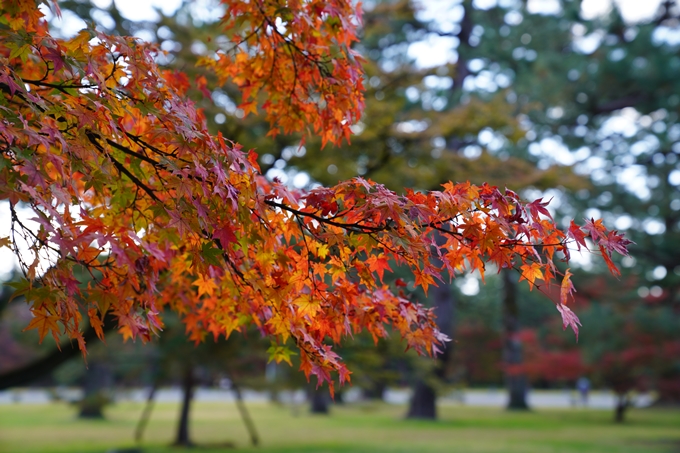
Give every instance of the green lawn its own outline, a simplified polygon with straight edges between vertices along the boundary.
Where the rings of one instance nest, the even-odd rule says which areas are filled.
[[[680,411],[660,410],[631,410],[626,425],[614,425],[611,412],[576,409],[571,410],[543,410],[526,413],[510,413],[496,409],[447,406],[441,408],[441,420],[436,422],[411,421],[401,418],[406,408],[377,404],[342,407],[334,407],[331,416],[312,416],[301,410],[295,416],[290,408],[259,404],[249,404],[262,439],[261,453],[418,452],[578,453],[643,453],[680,452]],[[132,434],[142,406],[134,403],[120,403],[108,409],[106,421],[77,421],[73,408],[62,403],[47,405],[0,405],[0,453],[58,452],[103,453],[132,446]],[[234,405],[223,403],[200,403],[195,406],[192,421],[192,434],[195,441],[203,446],[198,451],[208,453],[230,450],[207,447],[213,445],[235,444],[242,451],[253,451],[248,446],[248,437]],[[144,453],[178,453],[178,449],[166,447],[171,442],[178,411],[174,404],[158,404],[147,429]]]

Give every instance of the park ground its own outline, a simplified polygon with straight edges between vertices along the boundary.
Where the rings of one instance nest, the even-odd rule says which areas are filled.
[[[250,403],[249,407],[260,434],[261,446],[255,450],[249,446],[248,436],[234,404],[222,402],[197,402],[193,410],[191,432],[198,447],[192,451],[203,453],[231,451],[258,451],[262,453],[364,453],[411,452],[528,453],[680,453],[680,411],[665,409],[631,409],[627,423],[618,426],[612,422],[612,413],[608,411],[577,408],[540,409],[525,413],[509,412],[496,408],[445,405],[440,408],[440,420],[435,422],[404,420],[405,406],[380,403],[359,403],[343,406],[333,406],[330,416],[311,416],[304,407],[294,407],[258,402]],[[108,408],[105,420],[77,420],[75,408],[61,401],[47,404],[0,404],[0,453],[115,453],[134,446],[132,439],[135,426],[143,405],[136,402],[118,403]],[[178,413],[178,405],[171,403],[158,403],[155,408],[145,435],[143,453],[178,453],[183,450],[170,447]]]

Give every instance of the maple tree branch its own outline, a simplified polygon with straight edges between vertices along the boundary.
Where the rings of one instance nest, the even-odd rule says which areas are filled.
[[[273,32],[281,38],[288,47],[294,50],[316,66],[323,77],[330,77],[332,74],[321,64],[332,60],[316,59],[306,51],[298,47],[296,43],[287,37],[279,31],[275,23],[273,23],[270,17],[266,15],[265,11],[262,9],[262,5],[258,4],[258,8],[262,15],[264,20],[270,27]]]
[[[1,90],[10,96],[10,101],[15,96],[23,100],[23,102],[29,105],[33,106],[39,110],[43,113],[46,111],[46,108],[38,104],[36,104],[27,99],[25,95],[20,91],[16,89],[13,93],[11,88],[5,83],[0,83],[0,90]],[[21,107],[23,105],[17,102],[16,104]]]
[[[165,179],[157,172],[160,170],[171,172],[173,172],[161,163],[116,142],[107,138],[106,140],[109,145],[128,155],[139,158],[139,159],[152,165],[161,181]],[[142,147],[145,147],[159,154],[169,156],[176,158],[176,156],[161,151],[152,146],[135,136],[128,134],[126,134]],[[201,177],[190,174],[176,176],[181,179],[186,178],[203,182],[211,182]],[[191,165],[192,163],[186,160],[177,158],[180,161]]]
[[[100,86],[96,84],[81,84],[77,83],[71,84],[56,84],[42,81],[45,79],[38,80],[21,78],[22,82],[33,85],[48,88],[56,89],[66,94],[70,95],[72,94],[65,90],[72,89],[91,89],[100,88]]]
[[[313,277],[312,271],[311,258],[310,258],[312,254],[308,244],[305,232],[305,229],[309,230],[303,223],[298,215],[296,215],[296,220],[302,236],[305,247],[307,251],[307,255],[306,259],[307,263],[307,270],[308,278],[310,278],[314,287],[315,292],[316,290],[316,284]]]
[[[228,254],[220,239],[216,237],[212,237],[213,242],[222,253],[222,256],[225,261],[241,281],[245,284],[247,284],[247,282],[244,275],[241,271],[231,259]],[[209,239],[212,236],[204,229],[202,229],[202,232],[205,237]]]
[[[0,374],[0,390],[4,390],[10,388],[20,386],[24,386],[31,382],[46,376],[64,363],[71,359],[81,355],[80,349],[72,346],[72,341],[67,341],[51,350],[48,354],[28,364],[13,370]],[[94,328],[90,326],[83,333],[83,339],[87,342],[97,338],[97,334]],[[109,332],[114,329],[116,325],[110,317],[107,317],[102,328],[103,333]]]
[[[28,235],[34,238],[33,245],[38,244],[42,247],[46,248],[56,253],[60,253],[60,250],[50,245],[48,241],[42,238],[35,234],[35,232],[23,224],[19,219],[17,215],[13,205],[11,205],[12,217],[11,221],[18,224],[24,233],[22,236],[24,240],[28,240],[27,235]],[[34,207],[34,211],[38,215],[43,215],[40,211]],[[15,241],[14,245],[17,250],[18,248]]]
[[[257,34],[267,22],[266,23],[266,18],[263,18],[262,22],[249,33],[245,36],[239,36],[240,40],[239,42],[235,42],[229,49],[220,49],[226,54],[233,54],[235,50],[239,48],[242,44],[248,45],[248,40]]]
[[[143,190],[155,201],[162,204],[162,202],[153,190],[141,181],[124,166],[110,155],[101,145],[97,140],[98,138],[92,131],[86,131],[85,134],[90,142],[101,152],[109,158],[114,166],[118,169],[120,173],[124,174],[137,186]]]
[[[23,259],[20,253],[16,252],[18,248],[16,241],[16,229],[13,224],[18,223],[22,230],[21,237],[28,243],[27,233],[36,239],[33,244],[39,243],[40,246],[59,254],[60,250],[49,245],[48,241],[37,236],[32,230],[28,228],[19,220],[15,210],[14,205],[10,202],[10,207],[12,219],[11,231],[15,254],[19,262],[19,266],[24,278],[29,279],[26,270],[31,268]],[[101,287],[106,289],[107,287],[102,284],[92,271],[94,269],[107,268],[121,277],[125,275],[118,273],[112,265],[112,256],[109,254],[104,262],[97,264],[92,264],[96,261],[97,257],[87,262],[72,256],[67,256],[62,259],[82,265],[88,272],[94,283]],[[35,276],[35,280],[46,286],[44,275]],[[34,211],[38,215],[44,215],[36,206],[31,205]],[[65,286],[59,284],[58,289],[65,290]],[[35,251],[36,255],[36,261],[38,258],[38,251]]]
[[[442,224],[448,222],[454,221],[454,218],[450,218],[448,219],[436,222],[432,222],[428,224],[424,225],[424,226],[431,228],[439,232],[447,234],[458,238],[469,243],[472,242],[470,238],[465,237],[463,234],[456,231],[449,230],[441,226],[438,226],[438,224]],[[423,225],[420,225],[422,229]]]
[[[153,168],[160,181],[165,181],[165,178],[160,174],[159,170],[166,171],[172,173],[166,166],[159,162],[154,160],[143,154],[137,152],[112,140],[107,138],[106,141],[109,145],[122,152],[130,156],[132,156],[150,164]],[[130,134],[125,134],[143,148],[145,147],[162,155],[171,155],[163,152],[148,144],[137,137]],[[195,176],[191,173],[183,175],[175,175],[181,179],[187,178],[191,180],[196,180],[212,184],[213,183],[199,176]],[[191,165],[191,162],[186,160],[177,158],[180,161]],[[114,161],[114,165],[116,165],[116,161],[112,158]],[[142,186],[136,185],[139,187],[144,188]]]
[[[407,257],[409,255],[403,250],[396,250],[389,245],[382,241],[379,237],[372,233],[368,233],[368,236],[384,247],[390,252],[403,257]]]
[[[41,58],[46,65],[46,73],[40,80],[21,78],[22,82],[33,85],[56,89],[70,95],[72,95],[64,90],[71,89],[100,89],[103,87],[98,84],[84,84],[80,83],[64,84],[57,84],[46,82],[45,81],[49,75],[49,73],[55,70],[50,70],[48,62],[44,58],[40,49],[35,49],[39,51]],[[117,61],[123,56],[119,54],[116,58],[111,52],[112,60],[112,72],[103,80],[106,81],[112,79],[117,69]]]
[[[370,232],[379,232],[388,230],[390,227],[386,225],[377,227],[358,223],[350,224],[338,222],[318,215],[313,213],[301,211],[284,204],[265,199],[264,203],[270,205],[268,206],[276,207],[289,212],[295,215],[297,215],[311,218],[321,223],[338,227],[350,231],[363,233]]]
[[[42,52],[42,48],[34,47],[37,51],[41,59],[45,65],[45,72],[41,80],[42,81],[46,80],[53,69],[50,69],[50,67],[49,63],[45,58]]]
[[[139,187],[143,190],[155,201],[159,203],[163,203],[161,201],[153,190],[141,181],[118,161],[109,155],[109,157],[114,165],[119,171],[127,176],[135,185]]]
[[[566,240],[556,243],[539,243],[523,242],[519,240],[509,240],[502,244],[499,244],[499,247],[514,248],[512,247],[520,246],[537,248],[546,247],[556,247],[563,246],[573,241],[568,240],[564,239]]]
[[[152,145],[141,139],[141,137],[127,132],[126,131],[125,135],[139,145],[140,147],[148,149],[160,155],[170,157],[176,158],[180,161],[191,165],[191,162],[187,160],[176,157],[176,150],[172,153],[165,152]]]
[[[338,217],[337,215],[330,218],[326,218],[313,213],[297,210],[287,205],[269,200],[264,200],[265,203],[271,206],[279,208],[289,212],[296,216],[303,216],[311,218],[321,223],[338,227],[350,231],[364,233],[372,233],[386,231],[391,229],[389,223],[382,226],[372,226],[360,223],[348,224],[331,220]],[[440,225],[454,219],[447,219],[436,222],[432,222],[427,224],[415,225],[419,228],[429,227],[435,230],[468,241],[472,241],[461,233],[444,228]],[[519,245],[529,247],[555,247],[562,246],[570,241],[566,240],[558,243],[540,244],[536,244],[528,242],[513,241],[513,243],[499,244],[500,247],[512,248]]]
[[[116,142],[106,137],[106,142],[111,146],[126,154],[130,155],[150,164],[155,167],[160,167],[166,169],[160,163],[144,155],[119,144]]]
[[[18,222],[21,228],[26,229],[21,224],[19,220],[13,203],[10,201],[9,203],[11,215],[11,230],[12,242],[14,246],[16,256],[19,262],[20,266],[19,266],[24,278],[28,278],[26,270],[28,267],[27,263],[23,259],[22,255],[16,252],[18,249],[17,244],[15,223]],[[25,236],[20,234],[21,235],[25,240]]]

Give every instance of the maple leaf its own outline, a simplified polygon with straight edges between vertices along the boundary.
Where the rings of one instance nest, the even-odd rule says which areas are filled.
[[[535,280],[544,278],[542,270],[542,266],[538,263],[535,262],[530,264],[525,264],[521,266],[521,270],[520,277],[519,281],[526,280],[529,282],[531,290],[535,285]]]
[[[591,218],[590,220],[585,219],[586,221],[585,227],[589,232],[593,241],[596,243],[599,243],[601,239],[606,239],[605,233],[606,229],[602,223],[602,219],[595,220]]]
[[[575,290],[570,278],[572,275],[568,268],[565,272],[561,285],[560,296],[560,303],[566,307],[569,295],[573,297],[572,294]]]
[[[273,344],[268,348],[267,353],[269,354],[269,358],[268,362],[274,361],[277,363],[284,361],[292,366],[291,355],[297,355],[285,346],[282,346]]]
[[[608,268],[612,275],[619,277],[621,274],[618,268],[613,262],[611,259],[610,254],[606,248],[602,245],[600,245],[599,248],[603,258]]]
[[[562,317],[563,323],[563,330],[570,326],[574,332],[574,333],[578,342],[579,327],[581,324],[577,316],[565,305],[560,303],[556,304],[556,308],[560,313]]]
[[[91,307],[88,311],[88,316],[90,321],[90,325],[93,327],[98,338],[102,341],[104,341],[103,323],[97,314],[97,310]]]
[[[211,296],[214,294],[214,290],[218,288],[217,284],[215,282],[212,278],[201,275],[192,284],[198,287],[198,295],[199,297],[204,294]]]
[[[567,232],[568,236],[572,238],[576,241],[579,252],[582,246],[587,249],[589,249],[585,241],[586,234],[582,230],[580,226],[576,224],[572,219],[570,225]]]
[[[346,383],[351,381],[350,376],[352,373],[345,365],[341,365],[338,369],[338,376],[340,384],[340,385],[344,385]]]
[[[304,295],[301,297],[297,298],[294,302],[298,309],[298,314],[301,316],[307,316],[305,315],[313,316],[317,313],[320,308],[319,303],[308,296]]]
[[[101,252],[100,250],[94,247],[85,247],[87,248],[80,249],[76,255],[76,258],[81,261],[88,263],[92,262],[98,257]]]
[[[319,258],[324,259],[328,256],[329,252],[329,248],[327,244],[323,244],[318,247],[317,251],[317,255]]]
[[[87,366],[87,357],[86,344],[85,339],[82,334],[79,330],[76,330],[70,334],[70,339],[75,339],[77,343],[82,356],[85,363]]]
[[[601,240],[600,244],[606,249],[611,251],[615,251],[620,254],[624,256],[628,256],[628,245],[635,243],[628,239],[622,234],[617,234],[617,231],[614,230],[609,232],[607,236]]]
[[[424,271],[416,270],[415,273],[415,284],[422,287],[425,294],[427,295],[428,289],[430,285],[436,285],[433,277]]]
[[[389,265],[388,260],[384,257],[377,256],[373,254],[367,261],[370,270],[377,273],[382,284],[383,280],[383,276],[385,271],[391,272],[392,270]]]
[[[60,71],[64,66],[64,62],[61,51],[57,48],[48,47],[43,54],[44,58],[49,61],[53,62],[53,70],[56,72]]]
[[[237,242],[237,238],[232,228],[228,224],[224,224],[221,228],[217,229],[213,232],[213,237],[219,240],[221,247],[226,247],[232,243]]]
[[[539,198],[530,203],[526,205],[532,216],[536,221],[540,221],[540,213],[546,216],[552,220],[552,216],[546,208],[552,200],[552,198],[546,202],[542,202],[543,198]]]
[[[257,162],[258,157],[257,153],[253,150],[249,150],[248,153],[248,161],[253,167],[256,171],[260,172],[260,169],[258,161]]]
[[[38,330],[39,336],[39,341],[41,344],[45,336],[50,332],[59,346],[59,341],[60,329],[57,323],[60,317],[56,315],[52,315],[45,311],[41,310],[37,310],[33,312],[34,317],[24,330],[24,331],[34,329]]]

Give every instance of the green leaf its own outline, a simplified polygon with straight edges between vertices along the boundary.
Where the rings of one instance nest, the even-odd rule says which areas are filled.
[[[298,355],[292,351],[286,346],[282,346],[272,343],[267,352],[269,355],[269,359],[268,363],[273,360],[277,363],[284,361],[292,366],[291,357],[293,355]]]
[[[19,279],[21,280],[3,283],[7,286],[14,288],[14,291],[10,297],[9,302],[16,298],[26,294],[31,288],[31,282],[25,279]]]
[[[215,247],[210,243],[204,243],[202,247],[201,254],[202,257],[206,263],[211,264],[217,266],[221,266],[220,258],[223,252],[219,249]]]

